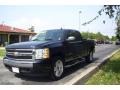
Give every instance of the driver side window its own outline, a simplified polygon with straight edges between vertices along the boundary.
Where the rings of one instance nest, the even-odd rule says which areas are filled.
[[[81,36],[79,32],[75,31],[70,31],[67,36],[67,38],[73,36],[71,37],[75,37],[75,40],[73,41],[80,41],[81,40]]]

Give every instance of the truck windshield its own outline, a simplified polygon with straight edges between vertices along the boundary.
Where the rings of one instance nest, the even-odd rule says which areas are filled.
[[[36,35],[30,40],[35,41],[43,41],[52,40],[56,41],[57,40],[61,40],[62,38],[62,31],[58,30],[46,30],[48,31],[43,31]]]

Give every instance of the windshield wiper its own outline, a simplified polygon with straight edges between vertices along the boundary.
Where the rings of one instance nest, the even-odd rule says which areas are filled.
[[[39,41],[39,39],[35,38],[37,39],[33,39],[32,41]]]
[[[42,41],[37,38],[32,40],[33,41]],[[50,38],[45,38],[47,39],[43,39],[46,40],[53,40]]]
[[[52,38],[47,38],[44,40],[52,40]]]

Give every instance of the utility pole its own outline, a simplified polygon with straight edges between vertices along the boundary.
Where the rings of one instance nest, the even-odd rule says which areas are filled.
[[[79,31],[81,28],[81,24],[80,26],[81,23],[80,14],[83,12],[79,11]]]

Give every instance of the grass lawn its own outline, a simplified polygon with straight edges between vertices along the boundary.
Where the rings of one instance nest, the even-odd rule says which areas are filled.
[[[4,48],[0,48],[0,58],[3,58],[5,54],[5,49]]]
[[[91,85],[91,84],[94,85],[109,85],[107,84],[111,85],[116,84],[120,84],[120,50],[119,52],[114,55],[114,56],[110,58],[110,61],[109,61],[103,66],[102,67],[99,71],[90,78],[86,83],[86,84]]]

